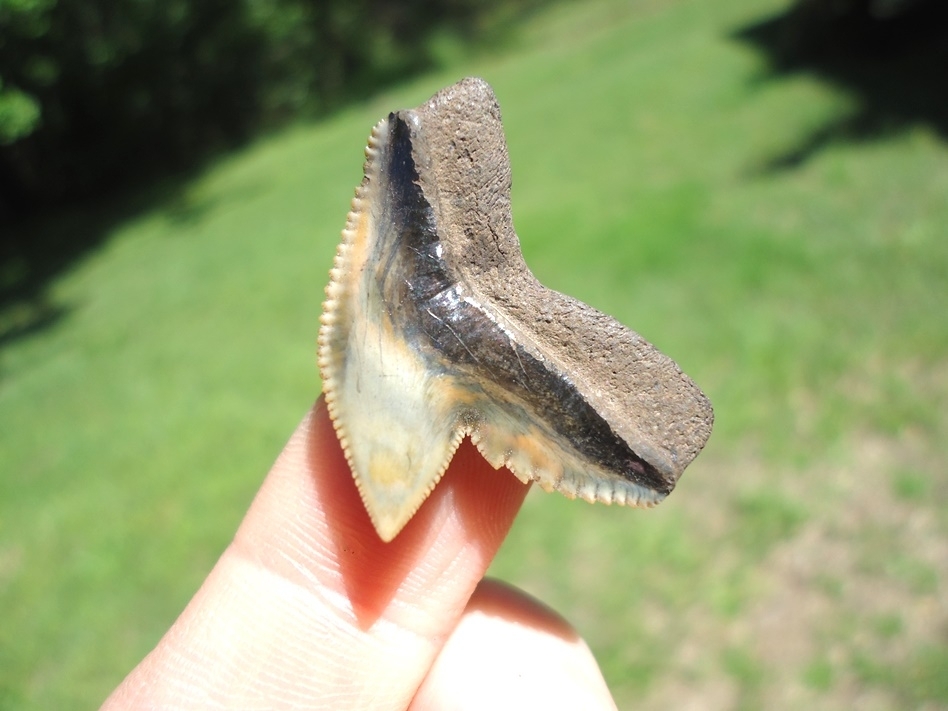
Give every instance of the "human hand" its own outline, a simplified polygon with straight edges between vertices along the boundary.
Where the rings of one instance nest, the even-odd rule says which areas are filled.
[[[198,592],[166,635],[105,702],[103,710],[188,708],[243,709],[283,708],[314,709],[612,709],[616,708],[588,647],[563,619],[520,591],[482,577],[520,507],[528,488],[506,471],[494,471],[467,440],[462,444],[445,476],[403,531],[390,544],[379,540],[358,495],[321,397],[278,458],[235,536]]]

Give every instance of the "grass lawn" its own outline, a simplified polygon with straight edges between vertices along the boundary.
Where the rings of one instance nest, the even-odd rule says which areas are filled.
[[[527,260],[541,281],[618,317],[674,357],[711,397],[718,415],[712,440],[667,502],[650,512],[593,506],[532,493],[492,571],[551,603],[576,625],[598,656],[620,708],[781,709],[948,708],[948,216],[948,145],[924,122],[853,141],[830,141],[798,163],[780,162],[824,126],[860,109],[859,97],[807,73],[773,75],[765,58],[735,33],[787,8],[776,0],[593,1],[552,7],[531,17],[508,50],[459,62],[317,124],[295,126],[222,159],[197,176],[114,202],[56,216],[31,228],[46,239],[84,239],[98,245],[55,276],[35,299],[6,303],[0,311],[0,679],[0,710],[94,707],[159,639],[224,549],[274,456],[320,390],[314,352],[323,287],[354,188],[361,178],[362,148],[372,123],[393,108],[413,106],[466,73],[490,80],[502,104],[514,176],[513,211]],[[15,282],[25,267],[14,263],[0,269],[0,283]]]

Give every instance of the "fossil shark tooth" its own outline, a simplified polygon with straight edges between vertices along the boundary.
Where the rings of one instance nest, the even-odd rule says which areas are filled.
[[[363,180],[356,192],[327,287],[319,339],[319,360],[328,408],[368,513],[382,540],[393,539],[436,485],[463,437],[468,435],[493,467],[507,466],[519,479],[584,500],[650,507],[664,498],[710,436],[714,414],[707,398],[673,361],[611,317],[538,283],[524,262],[511,217],[509,163],[498,104],[489,85],[471,77],[438,93],[418,109],[394,112],[375,126],[367,144]]]

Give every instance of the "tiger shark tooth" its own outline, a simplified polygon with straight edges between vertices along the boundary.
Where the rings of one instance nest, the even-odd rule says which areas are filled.
[[[541,285],[525,264],[511,220],[509,162],[497,100],[487,82],[471,77],[441,91],[419,108],[394,112],[375,126],[367,143],[363,182],[357,189],[330,275],[319,333],[319,362],[328,409],[365,506],[380,538],[390,542],[410,519],[440,479],[464,436],[469,436],[494,469],[505,465],[518,479],[585,500],[648,507],[662,501],[708,439],[714,418],[709,400],[677,364],[631,330],[596,309]]]

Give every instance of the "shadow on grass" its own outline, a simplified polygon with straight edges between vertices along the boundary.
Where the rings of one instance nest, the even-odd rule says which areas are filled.
[[[855,99],[855,110],[820,127],[791,149],[769,159],[761,166],[764,173],[796,168],[826,146],[839,142],[857,142],[882,138],[918,125],[930,126],[943,140],[948,140],[948,4],[942,0],[802,0],[781,14],[738,30],[732,37],[755,47],[769,59],[772,78],[809,73],[835,86]]]
[[[70,305],[57,302],[50,292],[51,285],[89,253],[105,243],[118,226],[150,210],[161,209],[169,220],[182,225],[198,222],[213,205],[195,202],[187,196],[187,188],[192,179],[208,166],[210,159],[190,171],[157,181],[146,187],[137,187],[119,194],[56,210],[51,215],[28,218],[12,224],[3,224],[0,236],[0,351],[17,340],[37,334],[60,322],[70,312]]]

